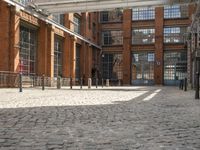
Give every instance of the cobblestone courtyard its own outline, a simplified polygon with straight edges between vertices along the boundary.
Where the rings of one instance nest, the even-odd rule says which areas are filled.
[[[176,87],[121,87],[102,89],[103,88],[89,90],[85,89],[81,90],[76,89],[72,90],[67,89],[55,90],[51,89],[43,91],[40,89],[25,89],[23,93],[18,93],[18,89],[0,89],[0,150],[136,150],[200,150],[200,101],[194,100],[194,91],[187,92],[181,91]]]

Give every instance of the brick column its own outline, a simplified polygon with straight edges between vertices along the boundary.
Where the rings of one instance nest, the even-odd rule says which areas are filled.
[[[10,58],[9,56],[10,62],[10,71],[13,72],[18,72],[19,70],[19,58],[20,42],[20,18],[18,12],[16,12],[16,8],[15,7],[11,7],[10,26],[9,25],[10,29],[10,36],[8,42],[10,39]]]
[[[155,84],[159,85],[162,84],[163,84],[164,76],[164,70],[163,72],[164,64],[164,56],[163,58],[164,52],[163,43],[163,39],[164,17],[164,11],[163,7],[157,7],[155,10],[155,61],[154,74]]]
[[[85,73],[86,77],[85,75],[86,79],[87,81],[87,79],[93,77],[91,76],[92,64],[92,46],[91,46],[88,44],[86,44],[86,54],[85,59],[86,63],[85,64]]]
[[[70,68],[71,72],[70,70],[71,73],[71,76],[74,80],[75,78],[75,69],[76,61],[75,63],[76,57],[76,41],[75,37],[71,36],[70,45],[70,53],[69,51],[70,55],[69,54],[70,58],[70,66],[71,70]]]
[[[47,74],[45,74],[49,77],[53,77],[54,75],[54,27],[52,26],[48,26],[47,33],[47,42],[48,40],[47,45]]]
[[[11,32],[10,28],[11,24],[10,17],[10,12],[11,12],[9,8],[8,8],[6,3],[2,1],[0,1],[0,53],[0,71],[8,71],[10,70],[9,61],[9,53],[10,47],[9,40],[11,39],[10,36],[11,35],[10,32]]]
[[[44,74],[47,75],[47,54],[48,44],[48,40],[47,35],[48,37],[47,29],[48,31],[46,23],[41,21],[40,24],[39,32],[38,37],[38,45],[37,60],[37,74],[40,76]]]
[[[131,44],[132,32],[132,10],[130,9],[126,9],[125,11],[124,9],[123,16],[123,84],[128,85],[130,85],[131,81],[131,48],[132,42]]]

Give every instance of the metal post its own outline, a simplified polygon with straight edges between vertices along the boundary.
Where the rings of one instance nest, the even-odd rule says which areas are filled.
[[[22,73],[20,71],[19,76],[19,92],[22,92]]]
[[[102,89],[104,85],[104,79],[102,77]]]
[[[181,80],[181,88],[183,91],[183,80]]]
[[[45,75],[43,73],[42,80],[42,89],[44,92],[45,88],[45,80],[44,82],[45,78]]]
[[[196,75],[196,86],[195,95],[195,99],[199,99],[199,72],[197,72]]]
[[[57,77],[57,89],[61,89],[61,77]]]
[[[82,90],[83,82],[83,78],[81,78],[80,81],[80,87]]]
[[[187,91],[187,78],[185,78],[184,81],[184,91]]]
[[[96,88],[98,88],[98,78],[96,78]]]
[[[179,89],[181,89],[181,81],[180,79],[179,85]]]
[[[72,78],[70,76],[70,89],[74,88],[73,87],[72,82]]]

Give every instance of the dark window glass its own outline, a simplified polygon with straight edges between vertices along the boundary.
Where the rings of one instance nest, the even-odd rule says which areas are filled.
[[[155,42],[155,29],[133,29],[132,32],[132,44],[150,44]]]
[[[103,31],[102,34],[102,44],[106,46],[109,45],[122,45],[123,43],[123,37],[122,33],[124,32],[121,31]]]
[[[54,77],[58,77],[58,76],[62,77],[62,64],[63,64],[62,62],[63,58],[62,60],[63,55],[62,57],[63,53],[63,41],[61,37],[55,36],[54,43]]]
[[[164,43],[184,43],[185,39],[185,35],[187,31],[187,28],[185,27],[165,27],[164,30]]]
[[[22,26],[20,28],[20,61],[20,71],[25,75],[34,75],[35,73],[36,59],[37,41],[37,34],[35,30]]]

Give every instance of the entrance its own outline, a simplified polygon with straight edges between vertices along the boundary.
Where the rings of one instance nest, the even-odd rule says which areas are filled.
[[[132,56],[132,84],[135,85],[153,85],[154,83],[154,57],[155,57],[153,52],[143,52],[139,53],[133,53]]]
[[[164,55],[164,84],[167,85],[178,85],[180,81],[181,80],[185,78],[187,74],[187,53],[185,52],[165,52]]]

